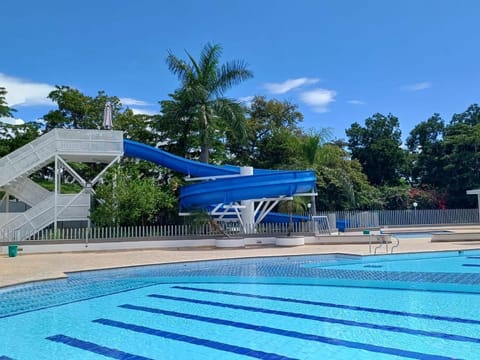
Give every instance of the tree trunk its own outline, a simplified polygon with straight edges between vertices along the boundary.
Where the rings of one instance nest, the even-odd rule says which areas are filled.
[[[204,105],[203,114],[203,134],[201,133],[202,138],[201,141],[202,144],[201,147],[200,161],[206,163],[210,162],[209,161],[208,131],[209,121],[208,122],[207,112],[208,110],[206,105]]]

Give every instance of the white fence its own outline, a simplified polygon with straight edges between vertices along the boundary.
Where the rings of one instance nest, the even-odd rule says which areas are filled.
[[[318,215],[328,215],[331,220],[332,224],[336,224],[336,227],[340,229],[377,227],[394,226],[411,226],[434,225],[444,225],[479,224],[479,213],[478,209],[436,209],[432,210],[426,209],[418,210],[389,210],[367,211],[347,211],[318,213]]]
[[[254,236],[314,233],[318,234],[329,233],[331,229],[336,227],[341,231],[348,229],[362,229],[375,227],[400,226],[443,225],[479,224],[479,214],[478,209],[447,209],[445,210],[396,210],[366,211],[350,211],[322,213],[318,212],[314,221],[297,222],[292,224],[284,223],[268,223],[256,225],[246,229],[247,236]],[[196,238],[218,236],[222,237],[245,236],[240,224],[232,223],[209,224],[194,225],[190,224],[182,225],[142,226],[114,227],[70,228],[59,228],[56,232],[52,229],[45,229],[27,238],[14,231],[6,229],[0,232],[0,241],[10,241],[29,240],[33,241],[52,240],[73,240],[86,241],[93,240],[151,239]],[[310,219],[308,215],[303,214],[306,219]]]
[[[239,227],[218,225],[205,224],[201,225],[179,225],[145,226],[107,227],[77,228],[60,228],[55,231],[52,229],[45,229],[34,234],[27,238],[20,236],[18,232],[10,230],[6,230],[0,231],[0,239],[4,241],[18,241],[22,240],[35,241],[62,240],[70,240],[89,241],[94,240],[153,239],[191,238],[214,237],[218,236],[222,237],[241,236],[246,236]],[[251,229],[247,229],[247,233],[251,235],[268,235],[296,233],[310,233],[313,225],[309,222],[300,222],[290,225],[287,223],[273,223],[254,225]]]

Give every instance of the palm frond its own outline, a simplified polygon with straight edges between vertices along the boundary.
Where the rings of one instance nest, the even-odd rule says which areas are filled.
[[[243,61],[232,61],[224,64],[217,71],[216,87],[216,92],[220,95],[224,94],[223,93],[234,85],[241,83],[243,81],[253,77],[253,73],[247,69],[247,64]]]
[[[204,47],[201,53],[200,58],[200,66],[203,73],[209,73],[214,72],[218,65],[220,57],[222,53],[222,47],[218,44],[213,44],[207,43]]]
[[[178,58],[169,51],[166,61],[168,67],[170,71],[176,75],[182,83],[186,84],[191,77],[194,70],[192,66],[188,64],[183,60]]]
[[[246,137],[246,123],[244,115],[244,109],[241,104],[231,99],[223,98],[219,98],[212,102],[211,106],[216,114],[226,123],[232,134],[238,141],[242,142]]]
[[[192,70],[191,79],[190,77],[191,82],[196,82],[201,79],[202,74],[202,70],[200,66],[189,52],[186,51],[186,53],[190,61]]]

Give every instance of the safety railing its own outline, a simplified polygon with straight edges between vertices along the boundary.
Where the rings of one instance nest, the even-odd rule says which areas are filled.
[[[209,223],[194,225],[189,224],[179,225],[135,226],[107,227],[58,228],[55,230],[51,227],[43,229],[23,238],[31,241],[54,240],[78,240],[83,241],[87,239],[92,240],[98,239],[105,240],[128,239],[134,240],[159,239],[191,238],[237,236],[268,236],[292,234],[303,234],[308,233],[311,225],[307,222],[291,224],[281,223],[268,223],[256,225],[255,231],[251,231],[251,234],[246,235],[238,228],[220,225],[220,228]],[[9,228],[3,228],[0,232],[0,236],[4,241],[11,240],[20,240],[19,232]]]
[[[11,182],[3,187],[9,194],[14,196],[17,199],[25,203],[30,206],[33,206],[39,203],[51,195],[51,192],[47,190],[33,181],[26,177],[22,176],[15,179]]]
[[[0,159],[0,187],[7,184],[16,178],[23,175],[27,175],[44,166],[50,162],[56,154],[63,156],[68,156],[72,159],[95,161],[107,157],[118,156],[123,154],[123,137],[122,132],[118,131],[84,130],[60,129],[55,129],[38,138]]]
[[[90,199],[89,194],[83,192],[78,194],[58,194],[56,201],[54,193],[36,205],[24,212],[20,213],[12,219],[4,224],[0,229],[0,237],[3,241],[7,240],[17,241],[27,239],[40,232],[54,222],[55,218],[55,201],[57,205],[57,221],[62,221],[83,220],[88,217],[90,205]]]

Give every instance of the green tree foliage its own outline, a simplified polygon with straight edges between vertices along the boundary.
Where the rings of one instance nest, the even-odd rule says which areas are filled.
[[[333,144],[325,144],[317,153],[314,169],[315,168],[317,180],[317,189],[318,195],[316,201],[317,210],[342,210],[365,209],[377,209],[382,207],[382,201],[379,191],[374,187],[370,185],[366,176],[362,171],[360,163],[356,160],[350,160],[347,152],[337,145]]]
[[[358,123],[353,123],[350,128],[346,130],[348,141],[348,146],[351,152],[353,159],[357,159],[362,165],[364,170],[371,184],[379,186],[389,185],[393,186],[398,185],[405,168],[405,152],[401,148],[401,133],[398,118],[390,114],[386,116],[378,113],[365,120],[365,127],[360,126]]]
[[[426,203],[436,203],[440,207],[446,206],[451,207],[474,207],[476,203],[476,198],[466,195],[466,190],[480,188],[480,107],[473,103],[464,113],[454,114],[450,122],[446,126],[438,114],[419,124],[412,130],[407,141],[409,151],[413,154],[415,162],[412,167],[412,176],[418,189],[427,189],[435,199]]]
[[[473,196],[466,196],[466,190],[480,188],[480,108],[475,104],[469,107],[464,113],[454,115],[450,124],[445,128],[444,142],[444,158],[443,177],[449,180],[445,185],[445,189],[448,196],[448,203],[450,207],[462,207],[467,206],[471,207],[475,206],[476,200]]]
[[[211,140],[220,132],[220,136],[225,137],[227,132],[241,140],[245,134],[245,125],[243,108],[240,103],[224,97],[224,93],[233,86],[251,77],[252,73],[243,61],[232,61],[224,64],[220,64],[222,49],[220,45],[207,44],[201,52],[199,61],[195,60],[187,51],[188,60],[183,60],[170,53],[167,58],[167,64],[169,68],[181,81],[181,87],[171,96],[174,103],[162,103],[162,113],[164,113],[169,124],[173,121],[181,121],[186,128],[179,132],[180,135],[188,131],[190,136],[192,131],[197,134],[200,139],[200,161],[209,162],[209,152],[211,145]]]
[[[431,118],[415,126],[406,141],[406,145],[412,156],[410,159],[412,165],[411,174],[413,185],[420,186],[427,184],[439,186],[446,181],[442,174],[444,165],[443,156],[443,137],[445,126],[443,119],[438,114],[434,114]]]
[[[155,181],[153,177],[144,177],[142,173],[136,165],[132,164],[126,165],[121,166],[116,166],[109,170],[103,179],[103,183],[97,186],[95,195],[96,203],[91,213],[91,220],[98,226],[114,226],[147,225],[154,224],[158,216],[162,213],[170,211],[175,207],[176,201],[172,187],[160,187]]]
[[[32,141],[39,136],[39,123],[27,123],[15,125],[0,122],[0,158],[10,153],[28,143]]]
[[[120,100],[116,97],[110,97],[100,90],[95,98],[85,95],[78,90],[67,86],[56,86],[56,90],[52,91],[47,97],[57,104],[58,109],[51,111],[43,117],[45,124],[45,132],[49,131],[54,128],[92,129],[99,129],[102,127],[104,110],[106,102],[109,101],[112,105],[112,117],[115,118],[120,111],[121,107]]]
[[[247,165],[262,168],[292,168],[297,162],[300,156],[302,131],[299,127],[299,123],[303,120],[303,115],[297,110],[297,106],[285,101],[282,102],[274,99],[268,100],[264,97],[257,96],[252,101],[250,107],[247,112],[246,131],[246,142],[242,143],[233,138],[229,138],[229,150],[235,157],[236,162],[241,165]]]
[[[4,122],[0,122],[0,158],[8,154],[33,140],[39,136],[39,124],[34,122],[13,125]],[[13,114],[16,110],[9,107],[6,101],[6,97],[7,91],[4,87],[0,87],[0,117],[13,117]]]
[[[151,126],[157,116],[154,116],[142,114],[134,114],[131,109],[126,109],[126,110],[117,114],[114,119],[113,124],[113,129],[123,131],[125,138],[141,142],[150,145],[155,146],[158,140],[158,136],[151,128]]]
[[[13,112],[17,111],[16,110],[9,107],[6,100],[7,91],[4,87],[0,87],[0,117],[13,117]]]
[[[379,192],[380,191],[384,209],[391,210],[405,209],[409,208],[410,202],[411,204],[409,195],[410,185],[405,181],[396,186],[384,186],[378,187]]]

